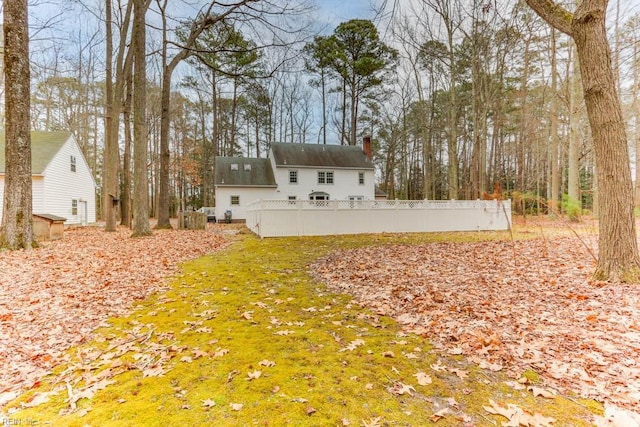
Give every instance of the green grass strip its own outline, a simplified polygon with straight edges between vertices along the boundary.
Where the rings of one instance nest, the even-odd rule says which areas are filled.
[[[528,411],[557,419],[555,426],[585,426],[592,411],[601,412],[599,403],[564,397],[546,399],[505,385],[506,376],[469,365],[462,357],[446,357],[432,350],[427,338],[403,334],[393,319],[380,317],[352,303],[348,296],[333,294],[308,276],[306,265],[336,249],[372,245],[401,244],[510,238],[508,233],[431,234],[339,236],[304,238],[260,239],[248,234],[239,235],[236,242],[224,251],[186,263],[180,275],[172,279],[170,291],[137,304],[130,316],[110,319],[108,325],[97,331],[94,341],[68,351],[68,361],[37,388],[21,396],[4,409],[5,414],[33,401],[48,400],[41,404],[3,416],[13,422],[39,421],[39,425],[72,426],[285,426],[384,426],[421,426],[500,425],[506,418],[486,412],[490,399],[505,405],[512,403]],[[464,379],[442,366],[467,372]],[[440,411],[446,412],[442,418],[433,415]]]

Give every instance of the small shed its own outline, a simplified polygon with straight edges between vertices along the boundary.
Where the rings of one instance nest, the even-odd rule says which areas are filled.
[[[33,214],[33,230],[36,241],[45,241],[61,239],[63,236],[65,218],[49,214]]]

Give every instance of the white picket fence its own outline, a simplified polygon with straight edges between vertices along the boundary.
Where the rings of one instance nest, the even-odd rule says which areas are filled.
[[[328,235],[395,232],[427,232],[505,230],[509,229],[511,222],[511,201],[482,200],[466,201],[397,200],[393,201],[349,201],[341,200],[318,201],[259,200],[248,205],[246,224],[253,232],[263,237]]]

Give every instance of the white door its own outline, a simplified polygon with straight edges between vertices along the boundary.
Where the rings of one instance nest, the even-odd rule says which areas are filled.
[[[79,206],[79,213],[78,211],[80,221],[83,226],[89,225],[88,224],[87,201],[80,201]]]

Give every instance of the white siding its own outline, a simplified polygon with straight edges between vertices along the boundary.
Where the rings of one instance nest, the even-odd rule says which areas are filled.
[[[32,176],[32,212],[37,213],[41,213],[45,212],[44,207],[45,207],[44,188],[44,177],[40,176]],[[5,184],[5,176],[0,174],[0,221],[2,221],[3,211],[4,190]]]
[[[289,196],[295,196],[299,200],[309,200],[309,194],[313,192],[324,192],[330,194],[330,200],[349,200],[349,197],[356,196],[360,196],[367,200],[374,200],[375,196],[374,177],[374,170],[345,169],[278,167],[274,172],[276,181],[278,185],[279,194],[276,200],[287,200]],[[318,171],[333,172],[334,176],[334,184],[318,184]],[[298,184],[290,184],[289,179],[289,172],[294,170],[298,172]],[[359,172],[363,172],[365,176],[365,182],[363,186],[359,184]]]
[[[95,183],[92,174],[80,149],[72,136],[61,148],[44,170],[44,210],[39,212],[34,209],[34,213],[44,213],[57,215],[67,219],[64,225],[92,223],[96,221],[96,206]],[[72,200],[78,200],[78,211],[76,215],[72,215]],[[71,172],[71,155],[76,158],[76,172]],[[84,211],[86,205],[86,214]]]
[[[277,197],[276,188],[240,187],[216,187],[215,191],[216,195],[216,203],[215,212],[217,221],[224,221],[224,214],[226,210],[231,210],[232,214],[232,219],[237,220],[246,220],[246,209],[247,205],[258,200],[273,199]],[[240,205],[231,206],[231,196],[239,196]]]

